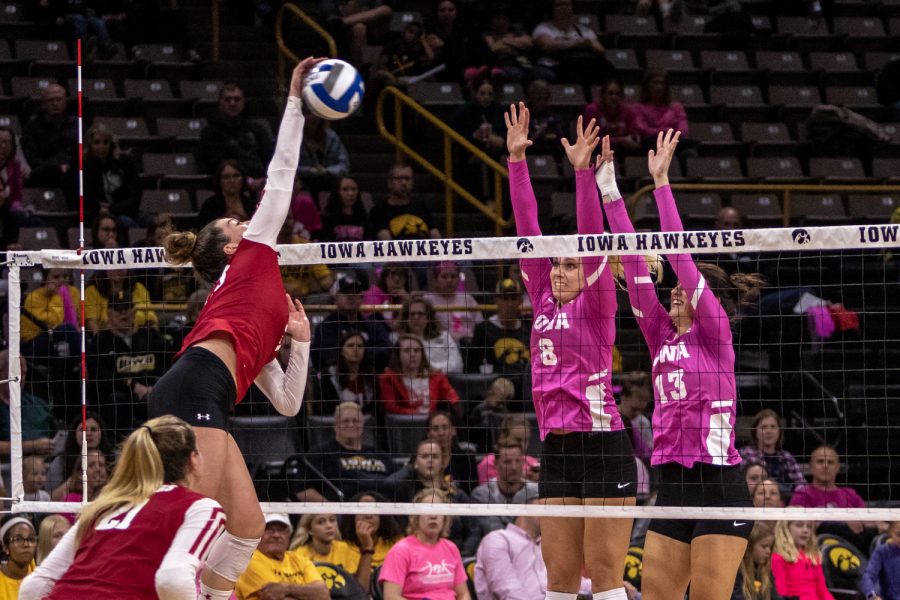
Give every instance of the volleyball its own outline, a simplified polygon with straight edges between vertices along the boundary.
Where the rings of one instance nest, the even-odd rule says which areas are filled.
[[[359,106],[363,98],[365,89],[363,79],[357,70],[350,64],[344,61],[336,59],[329,59],[320,63],[310,71],[306,78],[302,93],[302,98],[305,105],[312,113],[324,119],[331,120],[343,119],[353,113]]]

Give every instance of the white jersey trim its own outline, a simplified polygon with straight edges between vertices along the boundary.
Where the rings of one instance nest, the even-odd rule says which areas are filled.
[[[697,286],[691,299],[691,303],[692,307],[696,310],[700,297],[706,286],[705,278],[701,275],[698,282]]]

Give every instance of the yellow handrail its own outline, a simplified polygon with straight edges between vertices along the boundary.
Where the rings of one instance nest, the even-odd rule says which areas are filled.
[[[900,192],[900,185],[849,185],[827,184],[759,184],[713,183],[674,183],[670,185],[673,190],[714,192],[718,191],[735,192],[782,192],[782,198],[783,226],[789,226],[791,215],[790,210],[791,194],[795,192],[812,192],[816,193],[845,192],[873,193]],[[639,198],[654,189],[654,184],[648,184],[635,191],[627,200],[628,211],[633,214],[633,210]]]
[[[275,28],[276,42],[279,49],[278,60],[278,75],[284,84],[285,72],[285,57],[294,65],[300,61],[300,57],[287,47],[283,34],[283,26],[285,14],[290,12],[323,39],[328,48],[329,56],[333,58],[337,56],[337,47],[333,36],[318,23],[295,4],[289,2],[283,4],[276,15],[276,24]]]
[[[382,91],[377,100],[375,117],[378,129],[381,135],[396,146],[399,160],[401,153],[409,157],[444,184],[445,194],[445,236],[453,236],[453,199],[454,193],[473,206],[495,223],[497,236],[514,221],[502,218],[504,179],[508,180],[508,169],[492,158],[406,94],[394,86],[388,86]],[[453,143],[458,144],[493,171],[494,190],[493,207],[487,205],[461,186],[453,179],[452,158]],[[441,131],[443,135],[443,168],[437,167],[404,142],[403,129],[403,107],[411,109]],[[389,131],[385,125],[384,104],[389,96],[394,99],[394,132]]]

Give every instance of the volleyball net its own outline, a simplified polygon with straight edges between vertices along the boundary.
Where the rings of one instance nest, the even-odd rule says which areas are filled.
[[[243,452],[266,512],[411,514],[436,511],[450,515],[510,518],[517,515],[754,519],[802,518],[823,521],[883,521],[900,519],[900,261],[897,224],[649,233],[293,244],[279,247],[286,288],[303,297],[315,332],[304,402],[298,417],[279,416],[255,387],[229,417],[230,429]],[[778,449],[792,453],[796,464],[777,454],[748,453],[740,483],[761,498],[753,508],[654,506],[661,481],[649,464],[653,402],[652,360],[623,289],[619,290],[612,383],[633,444],[638,506],[550,506],[512,503],[536,495],[541,446],[532,396],[530,329],[554,324],[536,323],[516,272],[519,259],[567,256],[666,255],[684,252],[733,272],[760,272],[767,280],[759,300],[734,326],[737,420],[718,425],[734,431],[737,447],[764,448],[761,429],[751,426],[762,410],[774,410]],[[78,497],[58,493],[70,474],[74,492],[100,489],[103,464],[114,459],[116,443],[147,418],[146,395],[173,360],[204,299],[188,269],[168,266],[160,248],[114,248],[83,251],[9,252],[9,355],[11,456],[8,486],[15,512],[73,512],[80,506]],[[44,291],[52,272],[85,273],[86,327],[83,347],[79,326],[63,324],[48,330],[29,307],[29,295]],[[45,501],[36,491],[32,438],[47,405],[58,423],[88,425],[88,468],[81,466],[81,446],[61,435],[44,462],[50,467],[44,489],[69,502]],[[807,481],[831,479],[858,492],[868,508],[780,508],[800,486],[797,476]],[[443,377],[403,376],[403,340],[414,337]],[[399,306],[396,294],[362,295],[397,270],[425,299]],[[409,504],[413,493],[430,482],[449,491],[455,502],[438,507]],[[463,275],[444,296],[431,294],[445,270]],[[665,306],[676,280],[666,263],[657,290]],[[810,453],[824,445],[833,448],[837,463],[810,465]],[[479,503],[478,485],[496,478],[490,504]],[[366,297],[389,304],[360,307],[365,320],[347,317]],[[335,411],[341,401],[358,403],[362,411]],[[360,494],[375,491],[379,502],[357,502]],[[355,297],[348,308],[328,292]],[[414,324],[423,318],[442,324],[439,328]],[[571,461],[601,461],[603,457],[571,456]],[[331,283],[331,290],[315,290],[316,281]],[[766,489],[765,479],[773,480],[778,492]],[[430,437],[439,448],[419,444]],[[444,446],[452,453],[447,469]]]

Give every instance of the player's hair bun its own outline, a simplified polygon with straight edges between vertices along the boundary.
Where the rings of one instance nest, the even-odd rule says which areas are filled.
[[[191,232],[174,232],[165,237],[164,246],[167,259],[171,264],[180,265],[190,262],[197,242],[197,235]]]

